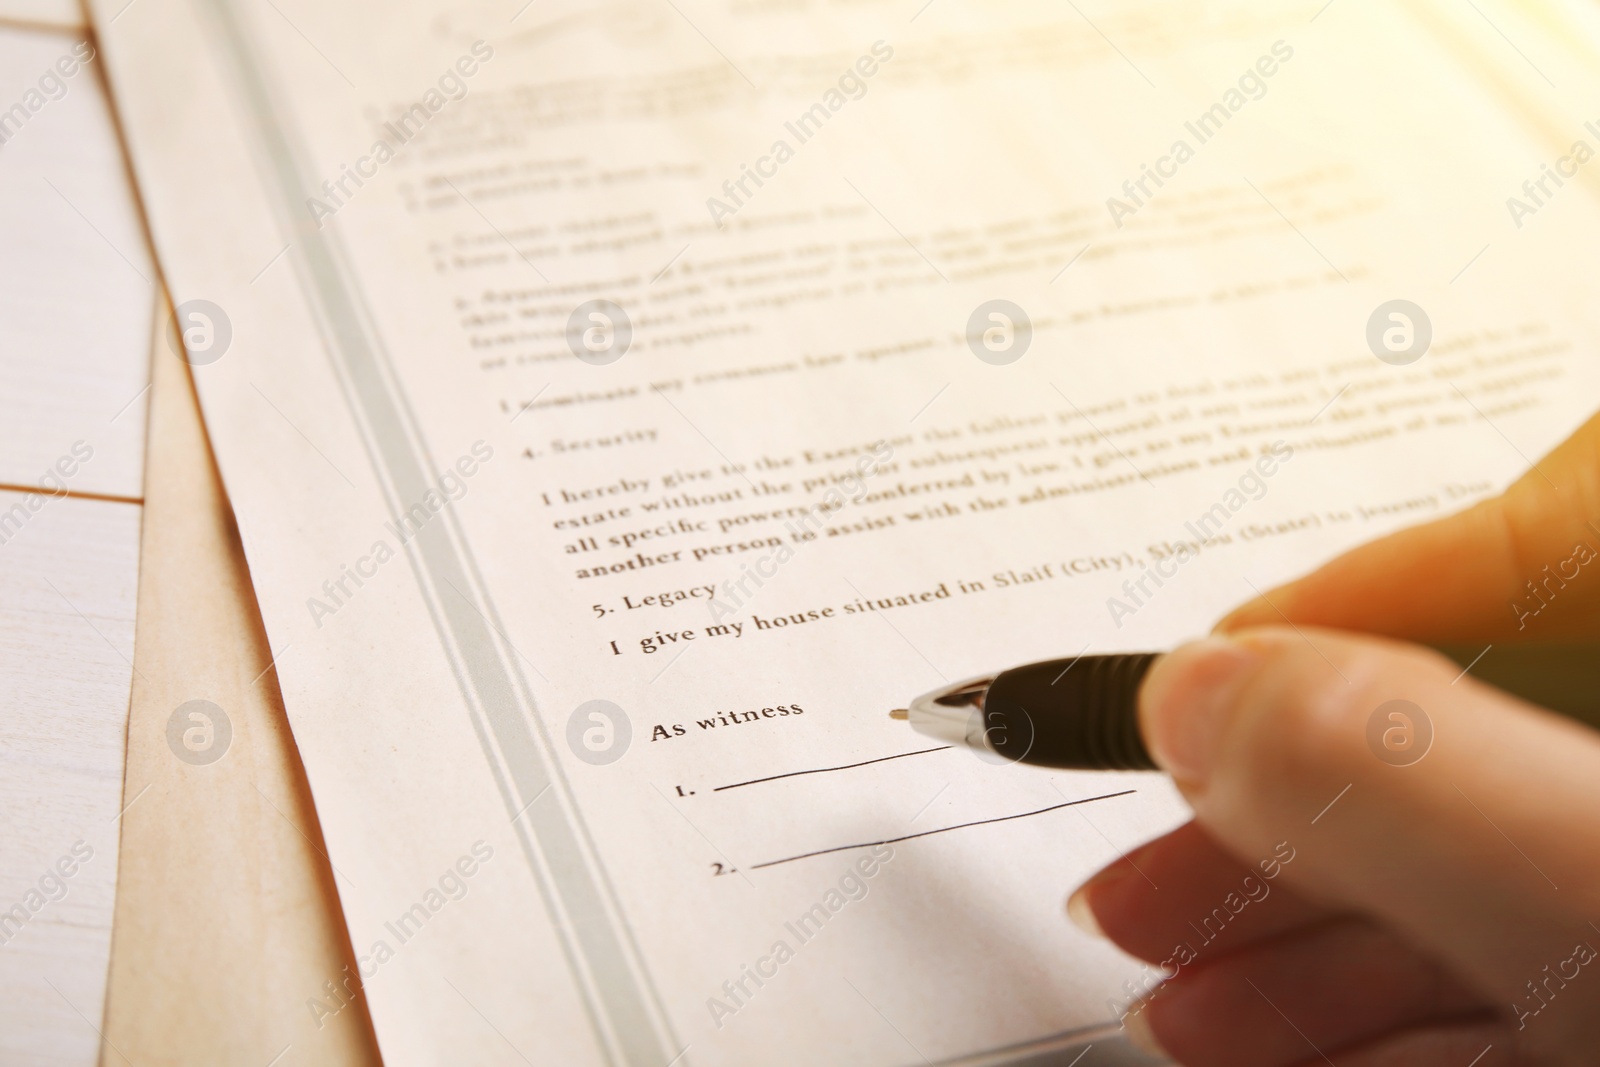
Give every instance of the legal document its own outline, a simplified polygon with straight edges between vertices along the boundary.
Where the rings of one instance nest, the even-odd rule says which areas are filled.
[[[990,1063],[1096,1045],[1093,1062],[1121,1062],[1115,1030],[1141,968],[1064,921],[1063,898],[1080,880],[1188,815],[1162,775],[1041,772],[918,741],[884,714],[921,690],[1030,659],[1161,647],[1202,633],[1223,610],[1353,544],[1493,494],[1591,413],[1597,377],[1584,281],[1555,269],[1596,236],[1596,201],[1568,145],[1587,136],[1578,107],[1592,36],[1515,16],[1524,56],[1483,23],[1441,5],[908,3],[259,3],[247,0],[96,2],[108,67],[174,310],[171,357],[188,359],[241,535],[348,925],[353,963],[304,995],[319,1025],[364,995],[387,1063]]]

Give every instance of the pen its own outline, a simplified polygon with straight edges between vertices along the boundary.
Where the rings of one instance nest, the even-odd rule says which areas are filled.
[[[1157,770],[1138,730],[1137,702],[1140,683],[1161,653],[1147,652],[1084,656],[1035,663],[957,683],[917,697],[908,708],[891,710],[891,717],[908,721],[918,732],[1007,761],[1047,767],[1096,770]],[[1600,644],[1564,643],[1490,646],[1431,645],[1461,666],[1475,679],[1600,730]]]

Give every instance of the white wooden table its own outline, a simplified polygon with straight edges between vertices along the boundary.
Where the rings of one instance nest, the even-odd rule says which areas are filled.
[[[62,79],[55,64],[83,39],[81,10],[72,0],[5,0],[0,5],[0,114],[20,103],[28,116],[0,125],[0,394],[0,1064],[91,1064],[98,1061],[116,880],[126,721],[132,669],[149,341],[156,281],[95,62]]]

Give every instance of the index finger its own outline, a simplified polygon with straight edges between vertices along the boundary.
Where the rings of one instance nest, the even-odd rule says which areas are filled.
[[[1486,500],[1460,513],[1389,535],[1345,553],[1317,570],[1236,609],[1215,626],[1218,633],[1291,622],[1424,641],[1457,641],[1570,637],[1600,633],[1600,565],[1600,520],[1600,418],[1597,414],[1500,496]]]

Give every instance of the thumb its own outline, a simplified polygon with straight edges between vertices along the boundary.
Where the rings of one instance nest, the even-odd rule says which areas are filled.
[[[1287,843],[1296,857],[1282,875],[1300,894],[1324,906],[1364,914],[1445,963],[1519,1020],[1541,1014],[1537,1040],[1559,1048],[1600,1044],[1600,976],[1566,989],[1549,1005],[1532,990],[1556,970],[1572,970],[1576,945],[1600,946],[1600,865],[1600,829],[1588,814],[1600,807],[1600,735],[1463,676],[1454,664],[1423,648],[1325,630],[1262,628],[1186,645],[1157,662],[1140,691],[1141,730],[1158,763],[1171,773],[1206,830],[1241,861],[1251,864]]]

